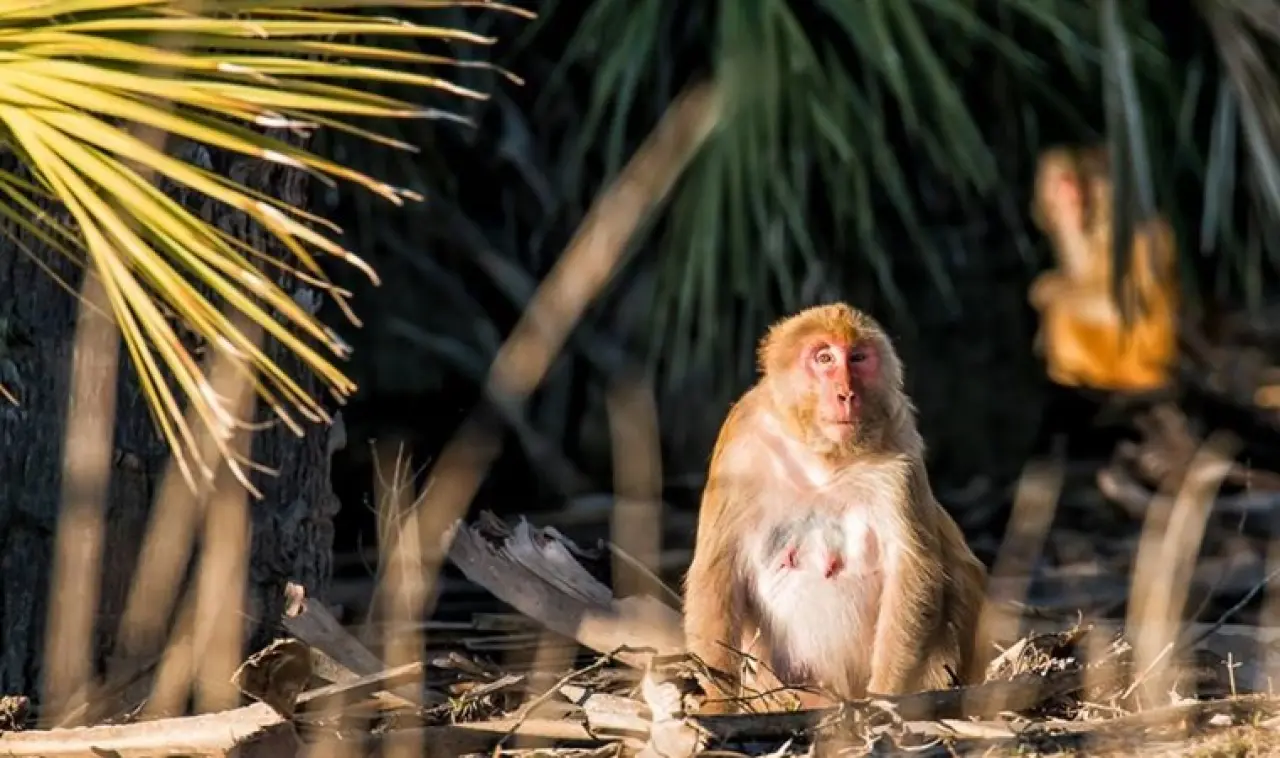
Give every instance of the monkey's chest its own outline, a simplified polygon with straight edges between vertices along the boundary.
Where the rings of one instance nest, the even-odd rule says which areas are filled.
[[[815,509],[799,517],[765,527],[754,552],[754,599],[760,615],[760,630],[766,639],[775,671],[786,681],[808,680],[840,660],[850,675],[866,672],[883,588],[883,547],[864,510],[838,514]]]

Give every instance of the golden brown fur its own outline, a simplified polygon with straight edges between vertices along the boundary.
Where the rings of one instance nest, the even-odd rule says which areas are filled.
[[[780,322],[762,339],[759,360],[763,376],[729,411],[713,453],[698,522],[694,556],[685,582],[685,632],[690,651],[731,678],[727,690],[712,695],[736,697],[739,684],[756,691],[788,685],[817,686],[842,699],[946,687],[952,682],[951,672],[968,682],[981,668],[974,653],[974,632],[985,586],[985,568],[970,551],[959,528],[935,500],[929,484],[913,408],[903,391],[902,365],[883,330],[869,317],[844,303],[808,309]],[[811,389],[794,368],[803,347],[816,339],[871,346],[874,371],[858,389],[862,398],[856,434],[842,442],[833,442],[812,431]],[[804,567],[839,556],[834,578],[777,569],[773,561],[782,549],[795,544]],[[742,672],[742,659],[729,648],[746,652],[768,666]],[[732,710],[724,700],[708,703],[706,711]],[[802,704],[819,704],[823,698],[805,697]]]
[[[1058,266],[1039,275],[1030,288],[1029,301],[1041,313],[1041,329],[1036,342],[1046,358],[1047,372],[1055,383],[1066,386],[1086,386],[1102,390],[1143,391],[1165,386],[1176,354],[1176,322],[1179,304],[1174,237],[1167,223],[1158,216],[1135,230],[1127,284],[1137,305],[1126,324],[1114,299],[1110,208],[1112,199],[1107,153],[1103,147],[1048,150],[1039,161],[1032,219],[1051,238]]]

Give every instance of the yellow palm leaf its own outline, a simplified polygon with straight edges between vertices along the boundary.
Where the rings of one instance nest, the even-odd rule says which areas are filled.
[[[253,462],[238,460],[228,445],[232,430],[252,422],[232,417],[175,331],[175,318],[215,350],[229,353],[277,419],[302,434],[298,418],[327,422],[325,409],[236,326],[236,319],[216,306],[203,291],[256,322],[342,398],[356,389],[332,359],[346,357],[349,347],[271,278],[272,270],[286,272],[327,293],[356,324],[344,291],[330,283],[316,257],[327,254],[358,266],[376,283],[375,272],[321,230],[337,230],[328,222],[180,158],[134,133],[139,127],[305,171],[325,181],[350,180],[395,204],[418,196],[258,131],[263,127],[340,129],[392,148],[413,149],[408,144],[342,120],[354,116],[377,119],[454,117],[438,111],[369,92],[359,83],[389,82],[483,100],[485,94],[454,85],[446,77],[387,65],[476,65],[364,43],[369,36],[428,37],[486,45],[494,40],[464,31],[360,14],[361,10],[472,6],[532,16],[519,8],[480,0],[322,0],[301,6],[293,0],[9,0],[0,11],[0,141],[14,150],[31,171],[31,180],[0,171],[0,213],[9,224],[86,268],[85,275],[98,277],[159,427],[189,483],[211,477],[215,462],[200,460],[195,436],[184,418],[183,400],[210,431],[238,478],[253,491],[244,470]],[[288,253],[280,258],[255,249],[196,216],[162,192],[154,181],[161,177],[243,213],[269,231]],[[76,224],[68,228],[41,211],[37,197],[64,205]]]

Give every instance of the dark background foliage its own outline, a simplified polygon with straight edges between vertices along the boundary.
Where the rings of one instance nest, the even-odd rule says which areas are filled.
[[[450,72],[458,83],[493,93],[486,103],[429,102],[473,120],[392,125],[421,152],[411,157],[329,136],[317,148],[361,170],[424,193],[428,201],[395,210],[352,189],[319,189],[318,207],[336,220],[385,282],[376,290],[342,271],[366,325],[345,335],[357,348],[350,368],[362,391],[344,414],[351,442],[335,459],[334,476],[349,519],[369,496],[371,438],[406,440],[419,463],[429,462],[470,408],[491,356],[592,201],[687,81],[714,73],[732,92],[733,113],[629,254],[626,267],[601,298],[509,436],[508,446],[479,499],[484,507],[526,511],[610,487],[603,388],[618,371],[645,365],[658,385],[668,499],[689,503],[727,403],[752,380],[752,344],[769,321],[809,303],[841,297],[873,311],[898,339],[929,448],[932,475],[945,492],[980,477],[1006,483],[1045,441],[1047,383],[1031,345],[1037,322],[1025,299],[1027,283],[1051,258],[1027,213],[1037,154],[1050,145],[1108,140],[1117,156],[1118,226],[1160,208],[1178,233],[1189,314],[1262,301],[1275,270],[1280,98],[1273,73],[1280,12],[1257,2],[997,0],[777,0],[680,3],[669,0],[594,0],[588,3],[545,2],[533,24],[502,13],[462,9],[424,11],[416,21],[462,27],[501,38],[491,50],[450,49],[449,54],[514,71],[522,85],[480,66]]]

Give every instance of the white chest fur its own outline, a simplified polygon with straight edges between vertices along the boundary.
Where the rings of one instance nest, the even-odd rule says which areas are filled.
[[[787,684],[804,684],[819,679],[824,684],[849,692],[864,689],[869,678],[875,628],[884,584],[884,562],[896,547],[889,522],[904,482],[904,468],[898,461],[891,461],[844,471],[839,478],[816,483],[796,481],[791,502],[760,504],[761,521],[745,555],[747,579],[772,669]],[[838,673],[831,671],[830,661],[842,661]],[[838,675],[845,681],[828,681]]]

